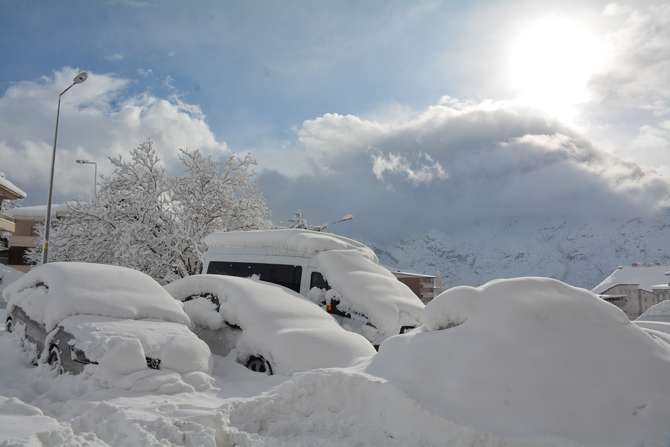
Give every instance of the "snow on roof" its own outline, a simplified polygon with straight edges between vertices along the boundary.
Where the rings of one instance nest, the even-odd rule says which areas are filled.
[[[46,215],[47,205],[35,205],[33,206],[15,207],[5,211],[6,215],[15,219],[21,219],[44,220]],[[68,211],[70,202],[63,204],[52,204],[52,214],[55,216],[62,215]]]
[[[274,230],[262,230],[219,232],[208,235],[204,240],[208,248],[239,249],[256,249],[261,250],[268,255],[300,256],[309,257],[324,251],[347,249],[355,250],[374,262],[378,262],[377,257],[371,249],[358,241],[331,233],[314,231],[302,229],[276,229]]]
[[[4,176],[4,174],[0,173],[0,187],[8,190],[19,198],[25,198],[27,195],[27,193],[21,189]]]
[[[618,268],[613,272],[599,284],[592,289],[593,293],[603,294],[616,285],[630,284],[635,285],[639,285],[639,288],[649,291],[651,291],[655,285],[662,283],[667,283],[668,279],[665,274],[670,268],[669,266],[626,266]]]
[[[38,322],[43,322],[49,331],[67,317],[75,315],[94,315],[125,319],[157,319],[190,325],[190,320],[183,310],[181,304],[177,302],[155,281],[144,273],[124,267],[88,263],[66,262],[57,262],[39,266],[26,273],[3,290],[3,296],[8,303],[7,314],[14,306],[19,305],[29,317]],[[33,287],[42,282],[48,289]]]

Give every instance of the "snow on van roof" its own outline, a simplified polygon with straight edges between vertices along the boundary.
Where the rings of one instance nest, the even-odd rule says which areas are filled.
[[[156,319],[190,325],[190,320],[181,307],[160,285],[147,275],[135,270],[123,267],[90,263],[68,262],[56,262],[43,265],[35,268],[12,283],[3,291],[3,295],[8,304],[7,314],[18,304],[32,320],[45,324],[47,330],[51,330],[60,322],[69,316],[78,315],[94,315],[125,319]],[[33,287],[39,284],[44,284],[47,288]]]
[[[370,248],[359,242],[336,234],[302,229],[275,229],[273,230],[261,230],[218,232],[208,235],[204,240],[208,248],[245,249],[251,248],[262,250],[269,255],[299,256],[308,257],[324,251],[349,249],[357,251],[364,256],[374,262],[378,262],[377,256]]]

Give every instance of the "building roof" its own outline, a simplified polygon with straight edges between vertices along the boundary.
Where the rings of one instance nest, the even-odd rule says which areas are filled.
[[[26,192],[25,192],[5,177],[4,173],[0,173],[0,196],[5,197],[11,200],[23,199],[27,196]]]
[[[665,273],[670,270],[670,266],[624,266],[618,268],[613,272],[599,284],[592,289],[593,293],[603,294],[616,285],[637,285],[641,289],[651,291],[656,286],[662,283],[668,283],[668,278]]]

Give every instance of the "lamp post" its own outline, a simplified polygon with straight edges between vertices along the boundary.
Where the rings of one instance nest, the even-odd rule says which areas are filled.
[[[45,264],[48,262],[48,251],[49,237],[51,222],[51,213],[53,190],[53,186],[55,161],[58,133],[59,116],[61,100],[62,96],[75,85],[83,83],[87,79],[88,75],[86,72],[81,72],[75,76],[71,84],[59,94],[58,101],[56,121],[54,140],[51,163],[49,190],[45,226],[45,236],[43,244],[42,257],[42,263]]]
[[[76,162],[78,164],[84,164],[93,165],[94,167],[94,175],[93,190],[93,194],[92,203],[94,204],[96,203],[97,195],[97,162],[88,160],[77,159]]]

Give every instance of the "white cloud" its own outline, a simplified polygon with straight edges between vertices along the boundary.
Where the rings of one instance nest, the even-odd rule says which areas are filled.
[[[176,163],[176,149],[180,147],[199,148],[214,154],[227,151],[226,143],[218,140],[209,127],[200,108],[175,98],[164,99],[145,93],[129,96],[126,89],[132,81],[112,75],[91,73],[85,83],[76,86],[63,96],[56,167],[56,192],[60,200],[73,197],[87,199],[92,177],[89,171],[73,163],[76,158],[96,159],[103,174],[108,166],[105,162],[107,156],[127,153],[128,149],[148,138],[153,139],[168,168]],[[71,82],[77,70],[70,68],[64,68],[36,81],[18,82],[9,87],[0,98],[0,156],[3,171],[29,193],[29,201],[34,204],[45,200],[58,93]]]
[[[427,184],[437,180],[442,180],[447,178],[447,173],[439,162],[433,160],[431,156],[425,153],[419,153],[416,162],[412,163],[404,156],[392,153],[385,154],[381,153],[372,156],[372,172],[378,180],[384,180],[384,173],[397,173],[404,174],[408,180],[415,184]]]
[[[670,174],[670,146],[665,129],[670,113],[670,5],[666,2],[655,2],[648,5],[631,5],[610,4],[604,9],[605,23],[612,30],[607,37],[611,53],[611,60],[606,70],[592,79],[590,86],[596,94],[596,99],[584,111],[585,118],[592,124],[588,132],[598,141],[603,142],[619,155],[630,160],[634,160],[643,167]]]
[[[440,102],[405,119],[375,120],[349,115],[327,114],[305,122],[296,132],[296,147],[313,165],[312,174],[289,177],[265,171],[262,181],[276,215],[288,214],[289,210],[301,208],[316,219],[326,219],[337,210],[351,212],[358,216],[354,225],[364,234],[373,234],[378,238],[401,236],[499,218],[538,218],[607,219],[611,217],[649,214],[669,203],[670,187],[663,178],[597,148],[584,137],[569,128],[508,103],[462,101],[444,97]]]
[[[111,62],[119,62],[123,60],[124,59],[124,55],[120,53],[114,53],[105,56],[104,59]]]

